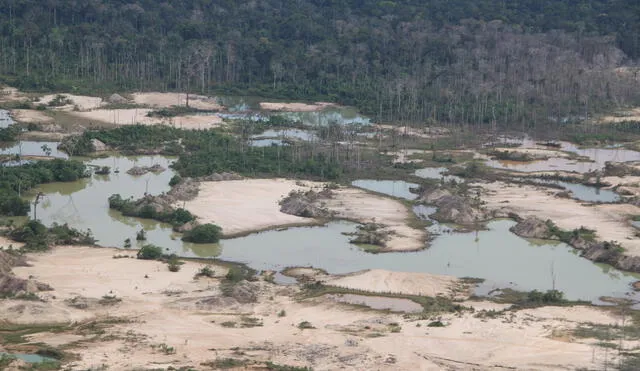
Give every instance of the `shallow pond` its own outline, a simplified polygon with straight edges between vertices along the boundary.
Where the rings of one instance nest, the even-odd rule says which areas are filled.
[[[541,184],[553,184],[558,185],[571,192],[572,198],[587,202],[595,202],[610,203],[620,201],[620,196],[615,192],[608,189],[602,189],[597,187],[580,184],[561,181],[549,181],[541,180],[539,181],[535,181]]]
[[[123,198],[133,197],[139,199],[145,192],[156,195],[169,190],[169,181],[175,173],[170,169],[158,174],[150,173],[140,176],[126,174],[127,170],[134,166],[150,166],[157,163],[168,169],[171,160],[161,156],[144,156],[140,157],[120,157],[92,160],[87,164],[99,166],[109,166],[120,169],[120,173],[112,173],[108,175],[97,175],[74,182],[45,184],[36,189],[46,195],[37,206],[37,218],[46,224],[57,223],[67,223],[76,228],[83,230],[90,229],[100,245],[110,247],[123,247],[125,238],[130,238],[136,247],[136,232],[144,228],[147,234],[147,241],[137,243],[137,247],[148,242],[178,252],[192,244],[183,244],[178,235],[173,233],[170,225],[151,220],[122,216],[119,212],[109,209],[107,197],[118,192]],[[31,214],[33,217],[33,205]]]
[[[403,198],[409,200],[414,200],[419,196],[409,190],[412,188],[419,188],[418,184],[395,180],[356,180],[351,183],[353,186],[379,193],[385,194],[394,197]]]
[[[328,107],[320,111],[304,112],[289,112],[275,113],[275,115],[280,116],[293,121],[297,121],[310,126],[326,126],[333,123],[343,125],[367,125],[371,124],[370,119],[359,114],[356,109],[349,107],[343,107]]]
[[[277,146],[281,146],[288,145],[288,143],[281,139],[250,139],[249,141],[249,145],[253,147],[264,147]]]
[[[555,150],[567,152],[589,159],[591,161],[578,161],[577,159],[561,158],[552,158],[545,160],[527,162],[494,160],[487,160],[486,164],[491,167],[509,170],[526,172],[549,171],[570,171],[583,173],[598,170],[604,167],[606,162],[619,162],[640,161],[640,152],[626,149],[614,145],[604,148],[581,148],[574,144],[567,142],[558,142],[558,147],[552,147],[540,145],[528,138],[520,140],[513,140],[528,148],[533,148]]]
[[[31,354],[9,353],[0,353],[0,359],[4,356],[10,357],[14,357],[28,363],[33,363],[54,362],[58,362],[56,359],[42,356],[35,354]]]
[[[166,252],[188,257],[217,257],[227,260],[245,263],[257,270],[279,270],[292,266],[312,266],[336,274],[349,273],[366,269],[382,269],[407,272],[421,272],[487,279],[484,288],[500,288],[509,287],[521,290],[546,290],[552,287],[552,270],[555,275],[556,288],[565,292],[568,298],[594,300],[603,295],[621,296],[630,291],[630,284],[636,277],[605,266],[599,266],[578,256],[576,252],[565,244],[535,244],[508,232],[515,222],[503,220],[489,223],[488,230],[475,233],[444,233],[433,240],[430,248],[419,252],[379,254],[371,254],[348,242],[350,237],[343,233],[353,233],[358,225],[348,222],[330,222],[326,226],[292,228],[280,231],[270,231],[222,241],[218,244],[195,245],[181,242],[179,235],[173,233],[169,225],[147,220],[123,216],[119,213],[109,209],[107,199],[111,194],[119,193],[124,197],[141,197],[145,193],[158,194],[169,190],[168,182],[174,173],[171,169],[159,174],[150,173],[139,177],[128,175],[125,171],[135,165],[150,166],[157,163],[167,168],[171,160],[160,156],[144,156],[135,158],[120,157],[92,160],[88,164],[99,166],[114,166],[121,169],[121,173],[104,176],[94,175],[90,178],[70,183],[54,183],[38,187],[45,195],[37,210],[38,218],[47,224],[54,222],[65,223],[80,229],[91,229],[102,246],[122,247],[125,238],[130,238],[135,244],[135,233],[143,227],[147,233],[147,242],[164,247]],[[385,184],[392,195],[415,196],[407,192],[407,184],[401,186],[367,181],[378,186]],[[418,207],[416,212],[427,217],[436,209]],[[384,186],[376,191],[385,191]]]
[[[0,128],[6,128],[15,123],[15,122],[12,118],[9,113],[9,111],[0,109]]]
[[[12,143],[11,145],[6,147],[0,147],[0,155],[16,155],[20,154],[23,156],[37,156],[48,157],[47,153],[45,149],[49,149],[51,151],[49,155],[50,157],[59,158],[66,158],[70,157],[64,152],[57,149],[59,142],[22,141],[21,141]],[[43,146],[47,146],[44,149]]]
[[[415,313],[423,311],[423,307],[419,304],[411,300],[402,298],[395,298],[376,296],[372,296],[352,294],[329,294],[324,296],[331,300],[342,303],[360,305],[379,310],[388,310],[394,312],[398,312]]]
[[[358,113],[356,109],[352,107],[336,106],[330,106],[318,111],[304,112],[293,112],[287,111],[281,112],[261,110],[259,103],[265,100],[255,97],[218,97],[219,101],[227,108],[228,112],[214,113],[213,114],[225,119],[241,119],[255,121],[264,120],[268,120],[270,116],[281,117],[285,119],[311,126],[325,126],[331,123],[335,123],[343,125],[368,125],[371,123],[369,118]]]
[[[433,179],[440,180],[444,178],[444,182],[449,182],[453,180],[457,182],[463,182],[464,180],[458,176],[448,175],[443,174],[449,169],[442,167],[428,167],[422,169],[416,170],[415,175],[422,178],[429,179]]]
[[[307,130],[293,129],[287,129],[277,130],[271,129],[257,135],[253,135],[252,137],[257,139],[262,138],[284,138],[297,139],[305,141],[309,141],[316,140],[317,136],[312,132]]]
[[[292,228],[286,231],[270,231],[235,239],[223,241],[220,258],[245,263],[257,270],[280,270],[292,266],[311,266],[323,269],[332,274],[344,274],[367,269],[384,269],[396,271],[453,275],[459,277],[477,277],[486,279],[483,289],[508,287],[519,290],[547,290],[553,288],[552,271],[555,275],[556,288],[564,292],[568,298],[597,301],[598,297],[605,295],[622,296],[631,291],[630,284],[639,278],[633,275],[624,273],[607,266],[599,266],[581,257],[570,247],[562,243],[534,243],[513,234],[508,230],[515,222],[502,220],[489,223],[489,230],[472,233],[446,233],[433,240],[430,248],[418,252],[402,253],[370,254],[349,243],[349,237],[342,234],[355,231],[355,224],[346,222],[334,222],[322,227],[310,227]]]

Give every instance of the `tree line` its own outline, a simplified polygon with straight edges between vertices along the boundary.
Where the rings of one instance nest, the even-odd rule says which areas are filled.
[[[260,2],[177,0],[159,2],[152,0],[87,1],[67,0],[7,0],[0,3],[0,78],[23,89],[76,91],[165,90],[258,95],[295,99],[323,99],[354,105],[381,121],[516,126],[534,123],[579,120],[596,111],[638,102],[637,69],[624,67],[640,56],[640,4],[633,0],[407,0],[385,1],[361,0],[300,1],[264,0]]]

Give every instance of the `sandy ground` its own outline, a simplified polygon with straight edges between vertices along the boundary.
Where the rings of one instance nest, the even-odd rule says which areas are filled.
[[[627,121],[640,121],[640,108],[634,108],[629,110],[620,112],[618,115],[603,116],[595,120],[596,123],[606,124],[613,123],[617,123]]]
[[[542,219],[550,219],[561,228],[571,230],[582,226],[595,230],[599,239],[607,241],[618,241],[626,250],[626,254],[633,256],[640,255],[640,238],[635,236],[636,230],[627,223],[628,215],[640,215],[640,208],[629,204],[611,204],[593,205],[585,204],[572,199],[558,198],[554,196],[558,191],[551,191],[542,187],[513,185],[500,182],[486,184],[478,184],[486,190],[483,198],[489,208],[505,208],[523,217],[536,216]]]
[[[579,343],[569,337],[550,336],[575,327],[578,322],[617,323],[617,319],[594,308],[583,307],[535,309],[506,314],[493,318],[478,318],[472,313],[437,316],[448,326],[440,328],[426,327],[432,319],[358,309],[318,298],[297,303],[292,297],[297,291],[296,287],[282,287],[262,282],[251,284],[259,288],[258,302],[242,304],[221,295],[217,278],[193,280],[193,275],[203,264],[187,261],[177,273],[170,273],[163,263],[126,258],[114,260],[113,255],[127,253],[110,249],[82,247],[58,247],[51,252],[31,256],[32,267],[15,268],[16,274],[24,278],[32,275],[54,287],[55,291],[44,293],[45,302],[2,300],[0,304],[0,318],[16,323],[49,323],[53,320],[81,324],[65,332],[53,334],[47,330],[31,335],[30,339],[55,346],[66,344],[67,350],[78,354],[80,359],[65,366],[69,370],[93,369],[104,364],[115,370],[125,370],[189,366],[199,368],[200,363],[225,358],[245,359],[311,367],[316,370],[495,370],[510,368],[521,370],[561,370],[581,368],[600,369],[604,362],[605,351],[588,343]],[[123,300],[112,305],[91,304],[85,309],[71,308],[64,301],[79,296],[96,300],[108,294]],[[256,318],[263,326],[247,328],[221,326],[225,322],[241,323],[247,317]],[[316,329],[301,330],[296,325],[303,321],[309,321]],[[473,302],[464,304],[487,309],[498,305]],[[161,344],[174,348],[174,353],[162,351]],[[213,266],[218,276],[224,274],[224,268]],[[609,351],[609,360],[613,362],[614,352]]]
[[[53,122],[53,118],[47,115],[43,111],[24,109],[15,109],[11,110],[11,114],[16,121],[26,123],[49,123]]]
[[[408,227],[407,222],[412,216],[412,212],[401,202],[393,199],[372,194],[360,189],[350,188],[342,188],[334,191],[335,196],[323,201],[328,209],[337,213],[338,217],[366,223],[375,222],[386,226],[383,230],[390,232],[390,239],[387,241],[385,251],[413,251],[422,249],[426,247],[426,231]]]
[[[11,246],[14,248],[18,248],[22,246],[24,244],[10,240],[3,236],[0,236],[0,248],[5,249],[6,249]]]
[[[16,88],[10,87],[4,87],[0,88],[0,102],[4,102],[20,100],[24,99],[24,97],[22,93]]]
[[[184,106],[186,103],[186,93],[166,93],[152,92],[150,93],[134,93],[132,96],[135,103],[158,108],[168,108],[172,106]],[[224,107],[220,105],[214,97],[210,97],[192,94],[189,94],[189,106],[195,108],[205,110],[222,110]]]
[[[495,151],[519,153],[522,154],[526,154],[535,159],[560,158],[565,158],[570,157],[569,154],[561,151],[547,149],[535,148],[525,148],[517,147],[515,148],[494,148]]]
[[[201,182],[199,195],[194,200],[186,202],[186,209],[200,218],[200,222],[205,223],[210,222],[221,226],[225,235],[235,235],[257,230],[275,228],[279,226],[311,224],[317,222],[313,219],[300,217],[280,212],[280,205],[277,203],[292,191],[307,190],[311,187],[322,187],[322,183],[303,182],[306,186],[297,185],[295,180],[277,179],[248,179],[235,181]]]
[[[321,190],[324,183],[319,183],[281,179],[247,179],[234,181],[206,182],[201,183],[199,195],[193,200],[186,202],[185,207],[203,223],[214,223],[221,226],[226,236],[233,236],[255,231],[295,225],[314,224],[318,220],[281,213],[279,202],[292,191],[315,189]],[[396,200],[368,193],[360,189],[343,188],[334,191],[335,197],[322,200],[323,206],[337,213],[337,217],[365,223],[374,222],[385,225],[391,236],[387,244],[387,251],[410,251],[424,248],[426,236],[424,231],[411,228],[405,224],[412,215],[404,204]]]
[[[98,97],[86,96],[82,96],[67,94],[60,94],[72,101],[72,104],[67,105],[58,107],[51,107],[52,109],[69,111],[75,109],[75,107],[81,111],[91,110],[96,109],[100,107],[105,104],[102,98]],[[43,104],[47,105],[59,94],[53,94],[49,95],[46,95],[40,98],[40,101],[36,104]]]
[[[395,131],[398,135],[418,137],[421,138],[435,138],[447,136],[451,133],[448,129],[440,127],[430,127],[416,128],[408,126],[403,126],[384,124],[377,124],[373,127],[379,130],[386,130]]]
[[[262,110],[273,111],[303,112],[319,111],[328,107],[336,106],[332,103],[322,102],[317,102],[313,104],[299,103],[286,103],[264,102],[260,102],[259,105]]]
[[[325,283],[329,285],[353,289],[363,290],[382,293],[398,293],[402,294],[434,297],[440,295],[449,297],[459,281],[456,277],[418,273],[396,272],[385,270],[375,269],[326,280]]]
[[[69,112],[69,114],[78,117],[89,120],[93,120],[115,125],[133,125],[137,124],[148,125],[163,125],[174,126],[178,128],[191,129],[207,129],[217,127],[223,125],[223,120],[217,116],[191,115],[168,118],[148,117],[147,114],[153,110],[149,109],[137,109],[119,109],[111,110],[103,109],[81,112]]]

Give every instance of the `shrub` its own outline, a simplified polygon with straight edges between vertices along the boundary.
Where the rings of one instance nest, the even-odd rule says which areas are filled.
[[[303,321],[299,323],[297,327],[300,329],[315,329],[315,328],[310,322],[306,321]]]
[[[148,245],[145,245],[138,251],[137,256],[138,259],[151,260],[155,260],[161,258],[163,254],[162,255],[162,250],[160,247],[150,244],[146,244]]]
[[[144,230],[142,228],[141,230],[137,232],[136,236],[136,240],[139,241],[145,241],[146,239],[146,234]]]
[[[173,187],[174,186],[178,184],[182,181],[182,179],[179,175],[175,175],[170,179],[169,184],[169,186]]]
[[[191,230],[186,232],[185,233],[182,239],[183,241],[197,243],[214,243],[218,242],[221,236],[222,229],[218,226],[213,224],[203,224],[195,227]]]
[[[204,267],[203,267],[197,272],[195,276],[196,278],[201,277],[207,277],[211,278],[214,277],[215,273],[212,268],[208,265]]]
[[[182,264],[178,259],[174,257],[169,260],[167,264],[168,264],[168,267],[169,271],[174,272],[178,272],[181,268],[181,264]]]

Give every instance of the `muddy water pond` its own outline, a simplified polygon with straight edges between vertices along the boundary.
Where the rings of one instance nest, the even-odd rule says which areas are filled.
[[[8,353],[0,353],[0,358],[5,357],[15,358],[23,361],[29,363],[34,363],[55,362],[59,362],[56,359],[42,356],[35,354]]]
[[[9,113],[9,111],[0,109],[0,128],[6,128],[15,123],[15,122],[12,118]]]
[[[631,291],[630,284],[639,278],[605,266],[600,266],[578,256],[575,250],[564,244],[530,242],[511,233],[508,229],[515,224],[511,221],[501,220],[488,223],[489,230],[472,233],[446,233],[434,239],[430,248],[419,252],[403,253],[369,254],[349,243],[349,237],[343,234],[355,231],[355,224],[346,222],[334,222],[322,227],[309,227],[293,228],[283,232],[271,231],[222,242],[220,258],[245,263],[257,270],[280,270],[292,266],[311,266],[323,269],[332,274],[344,274],[367,269],[384,269],[396,271],[453,275],[459,277],[477,277],[486,279],[483,290],[508,287],[519,290],[547,290],[552,288],[554,275],[556,288],[563,291],[569,299],[597,300],[602,295],[622,296]]]
[[[547,181],[541,180],[535,182],[542,184],[552,184],[560,186],[569,191],[571,191],[571,197],[575,199],[587,202],[593,202],[612,203],[620,200],[620,196],[614,191],[607,189],[602,189],[597,187],[580,184],[561,181]]]
[[[460,183],[465,181],[463,179],[457,176],[451,175],[443,175],[449,169],[442,167],[428,167],[422,169],[416,170],[414,174],[419,177],[426,179],[434,179],[439,180],[444,179],[445,182],[455,181]]]
[[[168,182],[175,173],[170,169],[158,174],[149,173],[138,177],[126,174],[126,170],[135,165],[151,166],[156,163],[168,168],[171,160],[160,156],[145,156],[136,158],[118,157],[87,161],[90,165],[119,167],[121,173],[104,176],[96,175],[76,182],[47,184],[38,188],[46,195],[38,206],[37,217],[46,224],[65,223],[80,229],[91,229],[101,246],[122,247],[126,238],[131,238],[134,247],[142,244],[135,241],[135,233],[143,227],[147,233],[147,243],[153,243],[164,248],[166,252],[188,257],[218,258],[244,263],[257,270],[280,270],[292,266],[313,266],[337,275],[368,269],[382,269],[407,272],[421,272],[487,279],[484,288],[499,288],[510,287],[521,290],[546,290],[552,288],[552,266],[555,277],[556,288],[565,292],[568,298],[594,300],[603,295],[621,296],[630,291],[630,284],[638,278],[607,267],[599,266],[578,256],[573,249],[563,244],[534,244],[509,232],[513,222],[504,220],[489,223],[488,230],[475,233],[443,233],[434,239],[430,248],[419,252],[379,254],[370,254],[348,242],[350,237],[344,234],[354,232],[357,224],[338,221],[319,227],[304,227],[258,233],[239,238],[224,240],[217,244],[196,245],[181,242],[179,235],[173,233],[169,225],[147,220],[123,216],[119,213],[109,209],[107,199],[111,194],[119,193],[124,197],[140,197],[145,193],[158,194],[169,190]],[[432,209],[420,209],[427,217]]]
[[[390,196],[410,200],[414,200],[419,196],[416,194],[411,192],[410,189],[419,187],[418,184],[395,180],[357,180],[352,182],[353,187],[361,188],[378,193],[381,193]]]
[[[422,312],[423,308],[421,305],[411,300],[402,298],[393,298],[376,296],[372,296],[352,294],[327,294],[325,297],[336,302],[364,306],[374,309],[381,310],[388,310],[394,312],[400,312],[413,313]]]
[[[0,155],[11,155],[34,156],[61,158],[65,159],[69,157],[65,152],[58,150],[58,142],[23,141],[11,143],[9,146],[5,147],[0,146]],[[51,151],[48,156],[46,149]]]
[[[267,130],[257,135],[252,136],[253,139],[260,138],[283,138],[296,139],[304,141],[311,141],[317,139],[316,135],[312,132],[307,130],[293,129],[286,129],[278,130],[270,129],[272,130]]]
[[[584,158],[584,160],[573,159],[569,158],[552,158],[545,160],[527,162],[494,160],[487,160],[486,164],[491,167],[502,169],[525,172],[550,171],[568,171],[584,173],[601,169],[604,167],[606,162],[621,162],[640,161],[640,152],[626,149],[615,146],[603,148],[581,148],[574,144],[567,142],[557,142],[558,147],[551,147],[540,145],[530,139],[524,139],[518,142],[518,143],[527,148],[532,148],[563,151]]]
[[[180,252],[185,248],[189,248],[192,244],[183,244],[178,235],[173,233],[170,225],[150,220],[122,216],[119,212],[109,209],[107,197],[118,192],[123,198],[141,198],[145,192],[152,194],[159,194],[170,189],[168,182],[175,173],[168,167],[171,160],[161,156],[145,156],[141,157],[120,157],[91,160],[87,164],[98,166],[109,166],[120,169],[119,173],[113,172],[109,175],[97,175],[74,182],[45,184],[36,189],[46,195],[38,205],[37,218],[46,224],[57,223],[65,223],[82,230],[90,229],[101,246],[116,247],[123,247],[125,238],[130,238],[135,248],[147,243],[156,244],[172,251]],[[169,169],[159,174],[150,173],[140,176],[132,176],[125,172],[133,166],[149,166],[157,164]],[[136,232],[144,228],[147,235],[147,241],[135,243]]]
[[[330,106],[318,111],[304,112],[281,112],[263,111],[260,107],[260,103],[263,99],[256,97],[219,97],[218,99],[223,106],[227,107],[228,112],[218,113],[214,114],[220,117],[230,119],[240,119],[256,121],[261,120],[268,120],[269,117],[278,117],[301,123],[308,126],[324,126],[334,123],[344,125],[369,125],[371,122],[369,118],[360,114],[355,108],[342,106]]]

